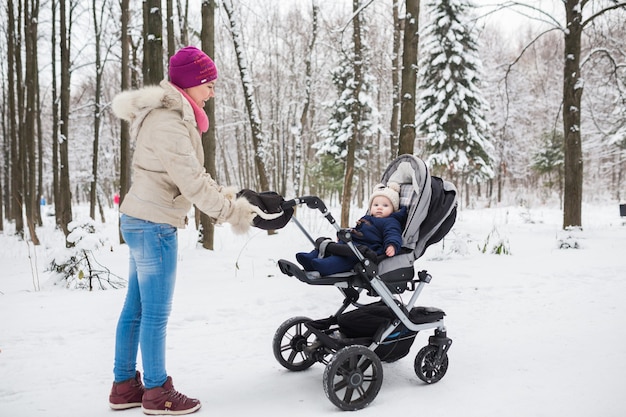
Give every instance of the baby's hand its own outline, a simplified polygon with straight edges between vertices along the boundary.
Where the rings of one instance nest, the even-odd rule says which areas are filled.
[[[388,257],[393,257],[395,254],[395,249],[393,245],[389,245],[386,249],[386,251],[385,252]]]

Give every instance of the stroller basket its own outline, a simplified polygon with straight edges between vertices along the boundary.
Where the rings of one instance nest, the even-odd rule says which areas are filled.
[[[415,358],[414,369],[419,379],[429,384],[437,382],[445,375],[448,365],[447,352],[452,342],[448,337],[444,322],[445,312],[439,308],[415,306],[418,296],[433,277],[426,271],[415,272],[415,262],[429,246],[441,240],[449,232],[456,218],[456,189],[452,184],[437,177],[431,177],[423,161],[412,155],[402,155],[391,163],[383,175],[381,182],[385,184],[392,181],[400,184],[400,205],[407,208],[407,220],[402,235],[402,248],[398,254],[390,258],[376,259],[353,243],[348,231],[340,228],[321,199],[315,196],[299,197],[282,203],[283,209],[290,209],[297,205],[305,205],[309,208],[318,210],[337,231],[337,237],[341,244],[328,244],[326,251],[349,251],[359,260],[352,271],[324,276],[314,271],[306,271],[290,261],[282,259],[278,262],[281,272],[310,285],[332,285],[339,289],[345,298],[338,311],[329,317],[316,320],[303,316],[294,317],[285,321],[277,330],[273,339],[273,354],[281,365],[292,371],[302,371],[317,362],[325,363],[324,382],[325,392],[330,401],[342,410],[357,410],[365,407],[374,400],[382,384],[382,361],[388,362],[398,360],[407,355],[419,331],[435,329],[427,345],[420,350]],[[368,304],[358,304],[361,291],[381,300]],[[397,300],[396,295],[410,290],[412,294],[407,304]],[[293,221],[314,245],[314,240],[294,216]]]

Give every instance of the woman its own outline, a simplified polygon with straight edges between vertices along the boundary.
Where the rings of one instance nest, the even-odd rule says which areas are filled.
[[[220,187],[203,168],[204,156],[200,134],[208,129],[208,119],[203,109],[204,104],[214,96],[217,69],[212,59],[199,49],[190,46],[180,50],[169,60],[169,81],[135,91],[123,92],[114,98],[112,107],[115,114],[130,123],[130,134],[135,143],[133,159],[133,182],[120,207],[120,224],[123,237],[129,247],[130,261],[128,291],[117,327],[115,348],[114,381],[109,400],[112,409],[125,409],[141,406],[145,414],[188,414],[200,409],[201,403],[176,391],[165,369],[165,349],[166,327],[171,309],[176,274],[177,250],[177,228],[184,228],[187,223],[187,215],[193,204],[218,222],[229,222],[235,233],[246,233],[256,215],[264,216],[263,212],[243,198],[236,198],[234,190]],[[136,370],[136,360],[140,347],[144,376],[142,385],[140,372]]]

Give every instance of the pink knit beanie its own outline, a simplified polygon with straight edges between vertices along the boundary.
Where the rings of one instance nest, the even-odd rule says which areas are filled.
[[[198,48],[192,46],[188,46],[181,49],[174,55],[170,58],[169,67],[169,73],[170,81],[177,86],[184,89],[207,83],[216,79],[218,75],[216,66],[211,58]]]

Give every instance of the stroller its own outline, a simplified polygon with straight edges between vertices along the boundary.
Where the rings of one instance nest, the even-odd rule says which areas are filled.
[[[415,277],[414,261],[421,257],[428,246],[439,241],[448,233],[456,219],[456,190],[453,184],[430,175],[424,162],[413,155],[402,155],[392,162],[382,176],[382,184],[392,181],[400,184],[400,205],[407,207],[407,220],[403,232],[403,245],[400,253],[391,258],[377,259],[352,242],[350,230],[340,228],[321,200],[313,195],[282,202],[283,209],[293,209],[296,205],[305,204],[309,209],[318,209],[336,230],[338,239],[343,243],[329,243],[325,252],[344,255],[347,249],[360,260],[351,272],[323,276],[315,271],[305,271],[292,262],[282,259],[277,262],[281,272],[310,285],[331,285],[337,287],[345,298],[338,311],[331,317],[315,320],[302,316],[290,318],[280,325],[273,338],[273,352],[276,359],[282,366],[291,371],[303,371],[318,362],[326,365],[323,377],[324,391],[329,400],[341,410],[351,411],[364,408],[374,400],[380,390],[383,379],[382,362],[395,361],[407,355],[419,330],[434,329],[434,334],[416,356],[413,366],[418,378],[428,384],[437,383],[445,374],[448,367],[448,350],[452,342],[447,336],[443,318],[445,313],[438,308],[414,306],[423,288],[433,278],[426,270],[419,271]],[[357,303],[361,291],[381,300],[370,304]],[[414,292],[406,305],[394,296],[407,291]],[[293,220],[314,245],[314,241],[294,216]],[[347,311],[350,306],[356,307]]]

